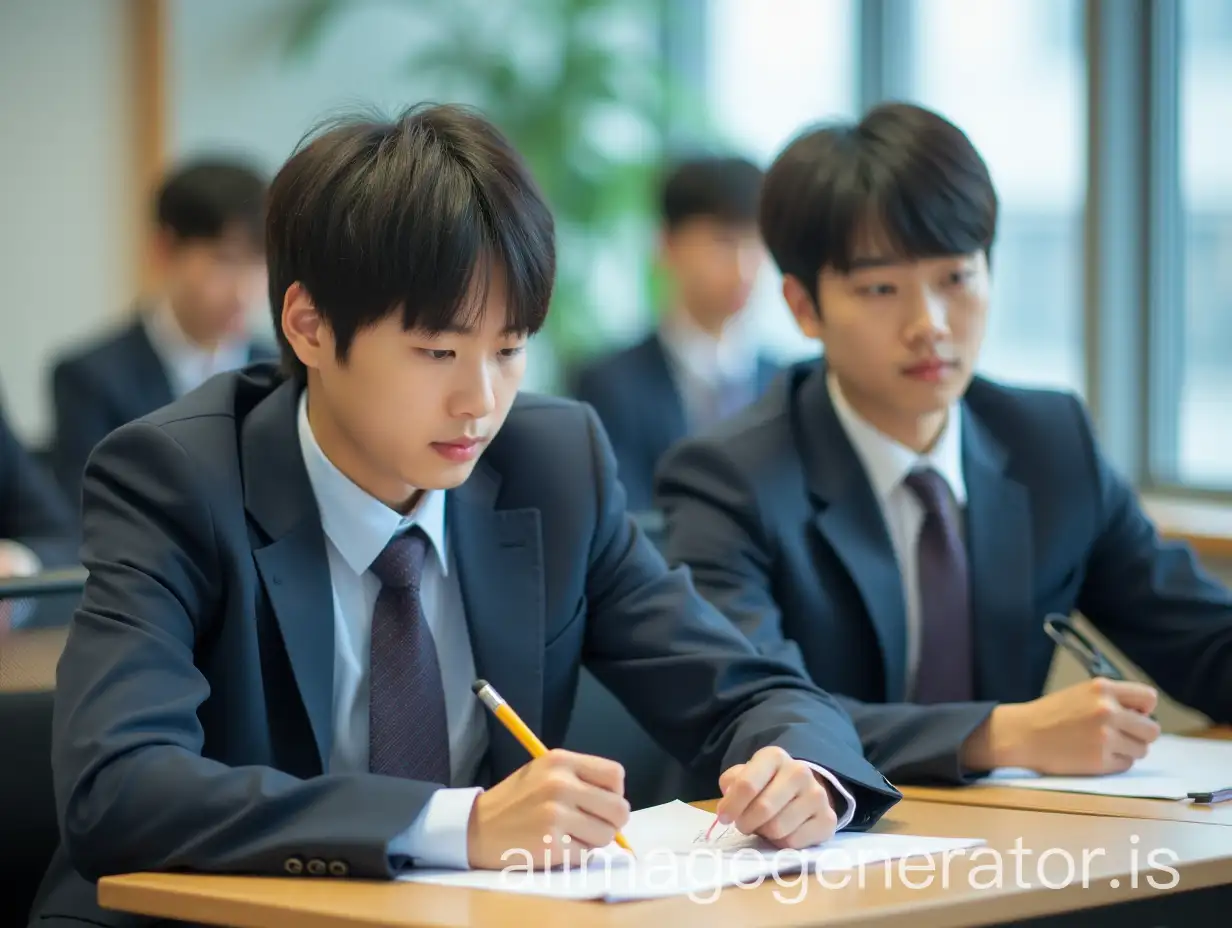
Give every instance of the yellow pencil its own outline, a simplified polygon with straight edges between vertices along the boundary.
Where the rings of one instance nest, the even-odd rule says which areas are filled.
[[[487,681],[482,679],[474,682],[471,688],[483,703],[530,754],[534,758],[539,758],[548,753],[548,749],[523,721],[513,709]],[[633,854],[633,850],[619,831],[615,835],[614,840],[619,846]]]

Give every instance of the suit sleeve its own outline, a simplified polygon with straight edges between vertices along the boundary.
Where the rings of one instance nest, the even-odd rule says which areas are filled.
[[[175,869],[277,875],[290,859],[342,861],[356,877],[387,878],[407,863],[389,844],[411,826],[437,788],[429,784],[369,775],[323,775],[304,780],[265,766],[231,767],[202,756],[204,737],[196,710],[210,695],[209,684],[194,664],[194,648],[216,630],[222,597],[236,593],[226,588],[208,493],[184,449],[169,435],[150,424],[136,423],[118,429],[99,446],[88,465],[84,482],[84,562],[90,575],[58,669],[53,738],[54,779],[61,834],[72,863],[87,880],[122,872]]]
[[[69,566],[77,561],[76,527],[72,512],[62,493],[42,467],[23,447],[0,413],[0,538],[10,539],[30,549],[45,568]]]
[[[807,667],[797,643],[784,634],[781,613],[772,591],[771,576],[774,553],[755,495],[721,451],[705,441],[687,441],[667,458],[660,473],[658,500],[666,519],[668,562],[688,567],[699,592],[731,621],[761,653],[791,665],[807,676]],[[959,759],[964,742],[991,714],[993,703],[963,703],[934,706],[866,703],[838,694],[834,697],[853,720],[867,758],[893,782],[966,782],[974,772],[964,770]]]
[[[866,760],[850,720],[833,699],[788,665],[757,653],[741,635],[694,591],[686,571],[668,569],[660,554],[626,514],[623,491],[615,476],[613,455],[600,426],[590,417],[597,492],[597,522],[589,557],[587,592],[590,609],[587,637],[587,663],[598,679],[612,691],[660,744],[695,772],[717,782],[718,774],[770,744],[834,774],[853,797],[857,808],[851,828],[868,828],[901,796]]]
[[[1096,487],[1100,528],[1087,562],[1076,608],[1172,697],[1222,723],[1232,722],[1232,599],[1227,588],[1203,569],[1186,543],[1162,539],[1140,505],[1135,491],[1117,474],[1099,450],[1082,404],[1074,397],[1073,408]]]

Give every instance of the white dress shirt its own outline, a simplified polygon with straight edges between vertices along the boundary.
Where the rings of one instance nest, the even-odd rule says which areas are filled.
[[[659,337],[667,353],[670,369],[683,403],[687,422],[695,424],[708,424],[714,417],[724,385],[747,385],[749,401],[755,397],[758,355],[753,342],[731,325],[719,338],[703,330],[683,312],[676,312],[666,319],[660,329]]]
[[[320,512],[333,591],[335,646],[333,689],[333,744],[327,772],[334,774],[367,772],[369,756],[369,700],[371,623],[381,583],[369,568],[391,539],[418,524],[431,544],[419,590],[423,614],[435,642],[443,680],[451,759],[452,784],[473,784],[488,747],[485,711],[471,690],[475,669],[461,594],[446,535],[445,492],[427,491],[412,514],[403,517],[358,487],[327,458],[314,437],[307,417],[306,393],[300,396],[297,431],[307,472]],[[422,866],[467,868],[467,827],[477,788],[438,789],[409,830],[390,844],[390,853],[406,855]]]
[[[445,493],[427,491],[412,514],[404,517],[363,491],[330,462],[315,439],[307,415],[306,392],[300,398],[297,425],[302,454],[321,517],[333,592],[335,655],[333,690],[333,747],[329,761],[329,773],[368,772],[370,643],[371,623],[381,583],[368,568],[392,538],[418,524],[432,544],[421,583],[421,606],[436,645],[444,686],[451,755],[452,788],[436,790],[414,823],[390,843],[389,854],[409,856],[420,867],[468,868],[467,826],[479,788],[456,785],[473,782],[488,747],[485,711],[471,689],[475,671],[461,593],[446,536]],[[829,770],[810,764],[834,789],[840,830],[850,824],[855,814],[854,798]]]
[[[214,375],[243,367],[249,362],[250,342],[246,337],[224,341],[212,350],[203,348],[192,341],[183,331],[169,305],[163,302],[144,315],[144,325],[147,336],[166,373],[174,396],[178,398],[195,389]]]
[[[953,497],[954,505],[961,510],[966,505],[966,489],[963,473],[961,443],[961,404],[954,404],[949,410],[942,432],[928,454],[919,454],[885,435],[859,416],[845,399],[834,375],[830,373],[827,380],[828,391],[838,417],[864,468],[880,505],[898,562],[906,611],[907,675],[905,691],[909,699],[914,692],[920,656],[921,610],[917,552],[925,511],[917,496],[905,483],[905,478],[913,471],[931,468],[943,477]]]

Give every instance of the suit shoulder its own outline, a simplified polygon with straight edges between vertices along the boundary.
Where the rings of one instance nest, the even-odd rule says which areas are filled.
[[[520,393],[511,408],[497,440],[540,434],[551,431],[579,435],[589,431],[591,414],[584,402],[570,398],[536,393]]]
[[[964,399],[965,404],[992,431],[1004,440],[1016,443],[1026,442],[1037,446],[1042,439],[1051,442],[1064,435],[1065,428],[1077,426],[1085,429],[1085,410],[1081,399],[1072,391],[1060,389],[1016,386],[1009,385],[981,377],[973,380]]]
[[[123,326],[110,329],[60,354],[53,362],[54,370],[58,373],[90,373],[111,371],[128,363],[136,323],[131,322]]]
[[[599,355],[578,366],[572,379],[578,389],[584,391],[603,390],[606,385],[620,383],[631,375],[636,375],[653,351],[660,351],[657,341],[657,336],[652,335],[636,343]]]

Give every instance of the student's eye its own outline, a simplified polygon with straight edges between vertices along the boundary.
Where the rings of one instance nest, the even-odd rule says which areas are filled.
[[[500,358],[503,360],[509,360],[517,357],[524,353],[525,347],[523,346],[516,346],[518,347],[513,347],[501,349],[498,353]]]
[[[965,285],[972,278],[972,273],[969,269],[963,268],[951,272],[947,275],[946,282],[948,285],[957,287]]]
[[[866,285],[859,288],[859,292],[863,295],[876,297],[883,296],[890,296],[897,292],[893,284],[883,283]]]
[[[419,351],[423,356],[431,360],[438,361],[442,361],[447,360],[453,357],[455,353],[451,350],[439,349],[430,349],[420,348]]]

